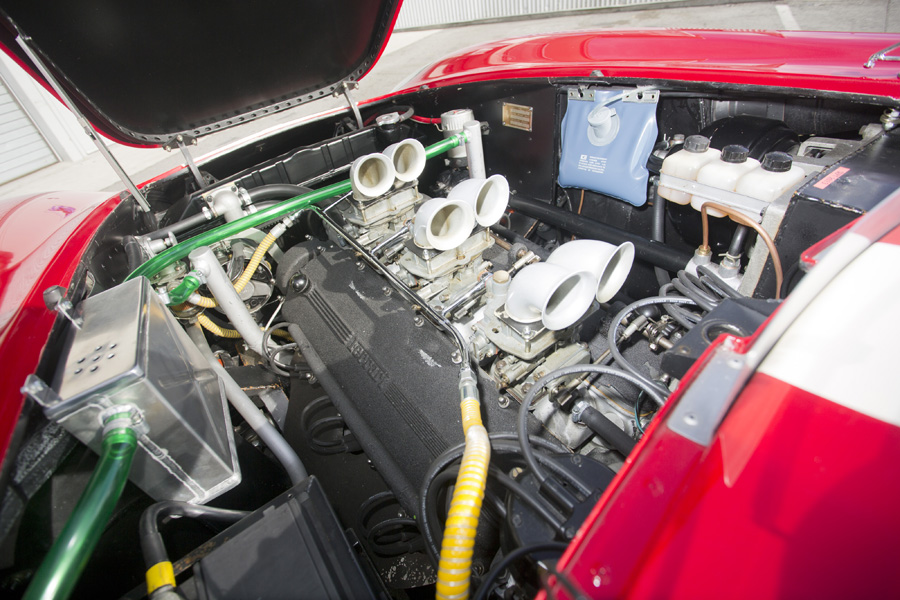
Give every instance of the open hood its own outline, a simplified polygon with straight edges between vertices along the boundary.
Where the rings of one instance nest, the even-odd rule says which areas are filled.
[[[289,2],[274,0],[260,3],[196,1],[123,2],[116,0],[72,0],[50,6],[31,0],[8,0],[1,2],[4,27],[0,28],[0,42],[23,66],[38,73],[15,40],[18,31],[31,39],[32,45],[96,128],[120,142],[142,145],[163,145],[175,136],[198,137],[328,95],[341,87],[339,82],[358,80],[374,65],[390,34],[401,0],[332,0],[328,2]]]

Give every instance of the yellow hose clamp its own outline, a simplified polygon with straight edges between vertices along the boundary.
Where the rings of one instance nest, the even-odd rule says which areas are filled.
[[[148,596],[161,587],[168,585],[175,587],[176,583],[173,566],[170,561],[164,561],[158,563],[151,567],[146,572],[146,577]]]

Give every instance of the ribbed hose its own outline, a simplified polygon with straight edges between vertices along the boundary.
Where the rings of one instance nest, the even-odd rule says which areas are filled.
[[[219,337],[233,339],[237,339],[242,337],[240,333],[236,330],[223,328],[216,324],[208,317],[204,314],[199,314],[197,317],[197,322],[206,330]]]
[[[275,242],[277,238],[272,232],[268,232],[251,257],[242,274],[234,284],[235,289],[239,293],[245,288],[248,283],[268,251]]]
[[[468,598],[471,574],[471,566],[476,533],[486,486],[491,450],[488,434],[482,423],[475,379],[471,369],[465,368],[460,377],[462,425],[465,434],[466,444],[450,505],[440,552],[436,590],[436,597],[441,600],[464,600]]]
[[[60,535],[56,540],[34,576],[24,596],[25,600],[67,599],[74,589],[79,577],[99,540],[127,481],[137,443],[134,432],[127,428],[115,428],[104,434],[100,459],[86,487]]]

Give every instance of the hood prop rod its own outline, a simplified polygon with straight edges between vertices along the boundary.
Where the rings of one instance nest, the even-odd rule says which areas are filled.
[[[359,129],[364,128],[364,123],[356,101],[352,96],[350,92],[351,89],[357,89],[359,84],[355,81],[341,81],[338,88],[332,93],[333,97],[338,98],[343,94],[349,106],[353,113]]]
[[[89,137],[126,187],[142,210],[149,213],[151,209],[146,199],[118,162],[90,123],[78,109],[63,87],[53,75],[36,52],[31,46],[32,42],[31,38],[27,36],[15,25],[17,34],[16,41],[26,55],[30,59],[66,106],[75,116],[78,122]]]
[[[190,171],[194,178],[198,186],[198,190],[203,190],[206,185],[202,175],[191,154],[185,142],[195,145],[198,143],[196,138],[186,136],[182,134],[177,134],[173,139],[166,143],[163,147],[166,151],[171,151],[176,145],[182,154]]]

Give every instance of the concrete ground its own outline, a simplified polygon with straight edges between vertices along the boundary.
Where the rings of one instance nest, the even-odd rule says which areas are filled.
[[[483,23],[439,29],[399,32],[393,34],[380,61],[361,83],[355,95],[360,100],[384,95],[396,88],[408,77],[434,61],[452,52],[487,41],[535,33],[602,28],[674,27],[844,31],[880,32],[900,30],[900,0],[780,0],[707,6],[679,7],[625,11],[598,11],[563,16],[533,18],[502,23]],[[0,187],[0,199],[36,192],[70,190],[114,192],[124,187],[97,151],[78,162],[61,162],[25,176]],[[340,99],[327,98],[202,138],[191,153],[196,157],[274,126],[290,122],[305,116],[343,105]],[[135,182],[141,182],[183,163],[180,153],[168,153],[160,149],[138,149],[109,143],[110,149]]]

